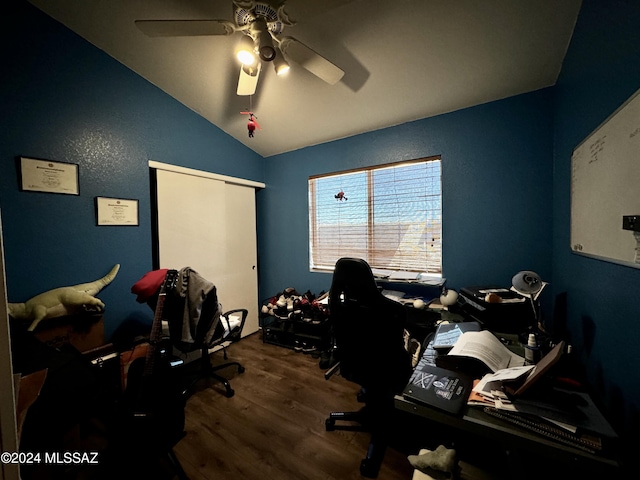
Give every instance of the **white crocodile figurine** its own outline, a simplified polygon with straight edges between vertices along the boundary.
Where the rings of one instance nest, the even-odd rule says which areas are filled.
[[[32,321],[27,330],[33,331],[42,320],[63,316],[75,313],[80,309],[96,311],[102,311],[106,305],[99,299],[94,296],[115,279],[121,265],[117,264],[105,276],[92,282],[77,285],[56,288],[40,294],[22,303],[8,303],[9,314],[17,320]]]

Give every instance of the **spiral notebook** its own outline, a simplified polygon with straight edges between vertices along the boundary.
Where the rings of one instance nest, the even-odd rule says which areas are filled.
[[[501,410],[488,406],[484,408],[485,413],[551,439],[587,452],[593,454],[602,450],[602,438],[595,435],[583,433],[572,433],[556,426],[542,419],[513,412]]]

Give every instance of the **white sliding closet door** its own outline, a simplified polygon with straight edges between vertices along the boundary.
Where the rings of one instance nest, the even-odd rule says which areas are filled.
[[[243,331],[244,336],[258,331],[257,252],[255,202],[255,187],[232,183],[211,174],[184,169],[180,172],[157,169],[158,244],[160,268],[178,269],[189,266],[216,285],[219,299],[225,311],[237,308],[245,308],[250,312]]]

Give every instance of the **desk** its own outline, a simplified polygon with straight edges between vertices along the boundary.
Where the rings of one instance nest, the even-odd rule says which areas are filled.
[[[433,423],[455,429],[457,435],[464,435],[468,434],[476,436],[481,440],[486,440],[508,453],[514,464],[508,467],[511,472],[513,468],[523,469],[527,467],[521,461],[540,464],[543,460],[556,462],[566,465],[569,469],[578,467],[591,474],[598,472],[608,475],[601,478],[612,478],[610,473],[617,472],[621,467],[619,461],[610,452],[605,455],[596,455],[571,447],[517,427],[499,419],[490,416],[482,411],[482,407],[472,406],[465,407],[462,414],[457,416],[441,411],[425,405],[417,404],[397,394],[395,398],[395,405],[396,409],[415,415]],[[517,453],[523,453],[528,456],[524,459],[520,458]],[[600,478],[595,475],[587,478]]]

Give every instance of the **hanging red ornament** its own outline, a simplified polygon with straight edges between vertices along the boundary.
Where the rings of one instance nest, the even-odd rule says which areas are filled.
[[[247,123],[247,128],[249,137],[254,137],[254,133],[256,129],[262,129],[256,120],[257,118],[253,113],[253,112],[248,111],[244,111],[240,113],[243,114],[249,115],[249,119]]]

